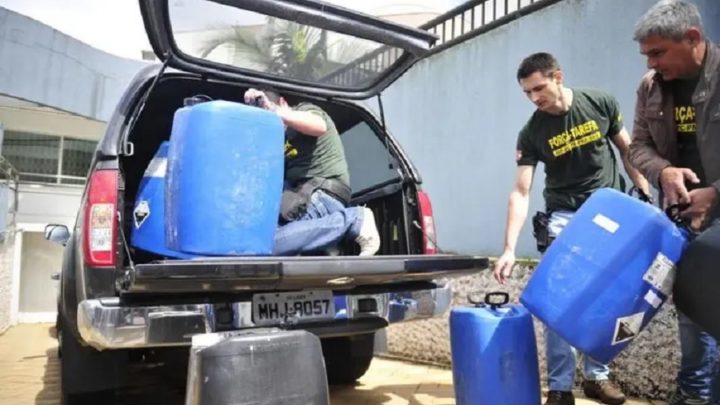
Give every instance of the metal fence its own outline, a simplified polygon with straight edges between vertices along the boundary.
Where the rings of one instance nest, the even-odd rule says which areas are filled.
[[[438,40],[430,53],[436,53],[492,29],[555,3],[561,0],[470,0],[424,24],[419,27],[438,36]]]
[[[418,27],[439,36],[437,41],[429,54],[434,54],[509,22],[553,4],[562,0],[470,0]],[[397,62],[404,52],[393,47],[382,47],[374,51],[362,56],[355,61],[332,73],[324,78],[322,82],[335,86],[346,86],[350,85],[358,87],[363,83],[377,77],[378,73],[387,69]]]

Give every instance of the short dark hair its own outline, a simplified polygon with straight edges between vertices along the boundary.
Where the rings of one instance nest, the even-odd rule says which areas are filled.
[[[560,70],[560,66],[556,58],[551,54],[543,52],[539,52],[528,56],[521,63],[517,72],[517,80],[519,81],[528,77],[537,72],[539,72],[545,76],[549,76],[556,71]]]

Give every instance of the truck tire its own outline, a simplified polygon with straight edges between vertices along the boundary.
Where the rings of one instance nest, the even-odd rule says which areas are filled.
[[[110,390],[100,391],[91,393],[73,394],[63,394],[61,401],[61,405],[75,405],[98,404],[111,405],[116,404],[116,399],[114,391]]]
[[[373,357],[374,351],[374,333],[343,337],[327,338],[322,340],[322,349],[326,367],[328,383],[332,385],[343,385],[352,384],[358,379],[365,374],[369,367]]]
[[[83,346],[73,334],[65,318],[61,316],[58,337],[60,349],[61,383],[63,405],[86,404],[93,403],[112,404],[114,400],[114,390],[124,384],[126,380],[128,367],[128,355],[126,351],[98,351],[88,346]]]

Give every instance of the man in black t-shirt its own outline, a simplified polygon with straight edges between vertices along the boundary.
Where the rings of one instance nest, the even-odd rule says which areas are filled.
[[[544,163],[546,176],[544,194],[547,210],[550,215],[548,229],[552,238],[562,230],[574,213],[594,191],[606,187],[621,189],[621,178],[611,143],[620,151],[625,168],[637,187],[647,194],[649,190],[647,182],[627,161],[626,156],[630,140],[628,133],[624,128],[618,103],[611,95],[597,90],[563,87],[563,73],[554,57],[546,53],[536,53],[524,59],[519,68],[517,78],[524,92],[537,108],[519,134],[516,155],[517,169],[515,183],[509,199],[504,252],[496,264],[494,274],[498,282],[505,283],[511,272],[515,259],[515,247],[522,226],[527,216],[530,190],[535,168],[538,162]],[[574,405],[573,389],[575,372],[575,350],[552,330],[545,327],[549,391],[546,405]],[[621,391],[610,382],[608,366],[585,356],[583,371],[584,378],[583,388],[586,395],[609,404],[622,404],[626,400]]]

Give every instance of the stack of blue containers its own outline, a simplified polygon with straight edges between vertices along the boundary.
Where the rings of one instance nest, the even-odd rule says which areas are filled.
[[[597,361],[608,363],[633,340],[650,321],[672,291],[675,269],[687,243],[687,232],[677,226],[659,209],[613,189],[603,189],[594,193],[579,210],[547,251],[520,298],[529,311],[565,339],[570,344]]]
[[[284,139],[284,125],[276,114],[259,108],[226,101],[209,101],[187,105],[175,113],[170,141],[167,147],[167,171],[164,184],[152,186],[153,193],[164,188],[164,198],[143,199],[143,186],[139,192],[136,209],[148,207],[157,222],[151,227],[144,224],[134,227],[133,246],[170,257],[244,255],[271,255],[282,193],[284,161],[283,151]],[[161,229],[165,237],[156,237]],[[164,218],[158,216],[163,210]]]

